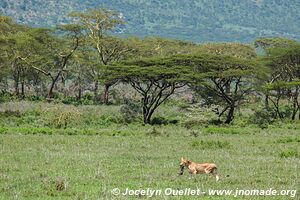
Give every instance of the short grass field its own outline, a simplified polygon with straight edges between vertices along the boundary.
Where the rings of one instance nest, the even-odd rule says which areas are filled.
[[[30,109],[16,114],[8,113],[1,118],[0,143],[0,200],[15,199],[25,200],[44,199],[77,199],[145,199],[150,197],[146,195],[115,195],[111,192],[117,187],[122,193],[128,188],[134,190],[149,189],[165,191],[168,187],[175,190],[198,189],[206,193],[199,196],[181,196],[160,194],[149,199],[283,199],[299,199],[300,180],[299,182],[300,160],[299,146],[300,142],[299,124],[274,125],[264,129],[254,126],[247,126],[241,127],[232,125],[227,127],[211,126],[204,126],[186,127],[179,125],[144,126],[138,123],[105,125],[101,122],[98,127],[89,119],[91,129],[77,127],[73,129],[68,127],[62,128],[46,127],[43,117]],[[191,178],[186,170],[182,176],[178,175],[179,171],[179,163],[182,156],[198,162],[213,162],[217,164],[221,180],[217,183],[213,177],[205,175],[198,175]],[[270,190],[298,190],[296,194],[269,196],[241,196],[208,195],[209,189],[234,190],[242,190]],[[93,116],[93,112],[89,110],[89,114]],[[17,105],[11,108],[23,106]]]

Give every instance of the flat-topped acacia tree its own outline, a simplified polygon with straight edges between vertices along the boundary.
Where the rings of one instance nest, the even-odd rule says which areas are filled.
[[[144,59],[134,60],[118,63],[113,66],[106,66],[104,75],[106,80],[117,80],[128,83],[141,95],[141,101],[143,113],[143,122],[150,125],[153,114],[161,104],[167,100],[173,93],[174,95],[175,90],[184,86],[188,83],[189,79],[190,70],[185,66],[179,66],[174,64],[171,57],[156,57],[154,58],[150,58]]]
[[[265,72],[263,68],[255,60],[251,59],[239,58],[234,56],[205,54],[199,54],[197,55],[183,55],[173,56],[173,62],[180,66],[185,66],[192,71],[190,73],[190,81],[191,85],[195,91],[201,94],[203,98],[213,99],[214,103],[223,107],[218,113],[219,118],[226,114],[224,123],[229,123],[233,121],[235,109],[241,104],[246,94],[249,94],[253,88],[253,80]]]
[[[258,38],[255,42],[255,46],[260,49],[264,50],[264,56],[262,60],[268,68],[270,72],[267,78],[263,79],[262,84],[261,90],[265,97],[265,108],[268,110],[273,110],[275,113],[275,117],[279,117],[281,119],[288,117],[292,117],[290,118],[295,121],[297,112],[300,111],[300,102],[299,103],[300,85],[300,44],[295,40],[284,38]],[[300,112],[299,113],[299,120],[300,118]],[[271,105],[268,103],[271,102]]]
[[[264,86],[265,91],[268,95],[268,100],[273,103],[273,108],[271,107],[268,109],[274,109],[276,116],[282,119],[286,117],[291,117],[291,119],[295,121],[297,113],[300,109],[300,103],[299,99],[300,89],[300,44],[296,44],[285,47],[275,47],[268,50],[268,55],[265,57],[268,61],[267,65],[271,71],[269,80]],[[284,106],[289,109],[285,112]],[[300,118],[300,111],[299,113],[299,120]]]

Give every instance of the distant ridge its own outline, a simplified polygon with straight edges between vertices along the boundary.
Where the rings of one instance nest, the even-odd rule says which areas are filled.
[[[115,10],[121,13],[127,22],[126,27],[122,30],[122,34],[127,35],[145,36],[152,35],[188,40],[197,42],[218,41],[227,41],[250,42],[256,38],[264,36],[269,37],[271,36],[292,38],[300,41],[300,1],[296,0],[193,0],[84,0],[17,0],[0,0],[0,12],[6,15],[12,16],[16,21],[34,26],[50,27],[60,23],[68,23],[68,19],[67,14],[72,11],[83,11],[90,8],[96,8],[103,7]]]

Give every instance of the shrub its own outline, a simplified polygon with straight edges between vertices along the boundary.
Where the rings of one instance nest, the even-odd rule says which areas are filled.
[[[166,118],[162,117],[154,117],[151,122],[152,125],[167,125],[169,122]]]
[[[276,113],[273,111],[266,109],[261,109],[263,110],[259,110],[255,111],[255,112],[251,118],[250,116],[249,123],[258,125],[261,128],[267,128],[269,124],[273,123],[275,121]]]
[[[132,101],[130,100],[126,100],[124,105],[121,106],[120,111],[125,122],[129,123],[135,121],[139,118],[141,111],[140,104],[137,102]]]
[[[186,114],[185,119],[182,124],[184,127],[189,129],[194,127],[201,126],[207,126],[210,124],[220,124],[221,121],[218,119],[216,119],[216,115],[214,111],[215,106],[204,106],[200,104],[193,104],[195,105],[190,105],[190,106],[187,110]]]
[[[81,104],[79,100],[75,97],[65,97],[64,99],[63,97],[62,103],[66,104],[77,105]]]
[[[81,113],[74,107],[65,107],[57,106],[54,108],[50,109],[46,109],[45,112],[46,115],[48,120],[48,125],[53,126],[56,128],[67,128],[68,126],[71,122],[76,123],[76,122],[78,123],[81,117]]]
[[[169,120],[164,117],[160,116],[156,117],[154,117],[151,122],[151,125],[162,125],[173,124],[177,124],[179,121],[180,120],[174,119]]]

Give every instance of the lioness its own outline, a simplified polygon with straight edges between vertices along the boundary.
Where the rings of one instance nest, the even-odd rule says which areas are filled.
[[[189,171],[189,173],[193,175],[198,174],[208,174],[214,176],[216,179],[217,182],[219,179],[219,177],[217,173],[217,166],[213,163],[198,163],[192,162],[192,161],[187,159],[181,158],[180,166],[180,170],[179,175],[182,175],[184,171],[184,167],[186,167]]]

